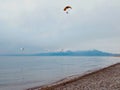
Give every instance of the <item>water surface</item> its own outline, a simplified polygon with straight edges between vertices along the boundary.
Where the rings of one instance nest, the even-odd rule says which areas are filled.
[[[89,70],[92,70],[105,67],[109,65],[114,64],[118,62],[120,62],[120,58],[116,57],[71,57],[73,56],[66,57],[68,56],[62,57],[58,56],[54,57],[52,56],[48,57],[34,56],[1,56],[0,59],[0,90],[23,90],[29,87],[37,86],[46,84],[51,83],[58,80],[72,75],[81,74]]]

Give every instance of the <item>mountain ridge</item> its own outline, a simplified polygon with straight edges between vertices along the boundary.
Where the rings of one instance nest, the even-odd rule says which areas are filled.
[[[66,50],[68,51],[63,51],[49,52],[40,53],[28,54],[12,54],[0,55],[1,56],[120,56],[120,54],[115,54],[107,52],[105,52],[97,50],[89,50],[79,51],[81,50],[76,51]]]
[[[120,54],[115,54],[101,51],[97,50],[93,50],[79,51],[73,51],[67,50],[69,51],[65,51],[51,52],[41,53],[35,54],[33,55],[40,56],[116,56],[120,55]]]

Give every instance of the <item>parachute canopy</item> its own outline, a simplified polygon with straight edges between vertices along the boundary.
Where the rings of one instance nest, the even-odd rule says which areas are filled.
[[[72,9],[72,7],[71,6],[67,6],[64,8],[64,12],[65,11],[68,9]]]
[[[72,8],[71,6],[66,6],[64,9],[64,11],[68,14],[69,9],[73,9]]]

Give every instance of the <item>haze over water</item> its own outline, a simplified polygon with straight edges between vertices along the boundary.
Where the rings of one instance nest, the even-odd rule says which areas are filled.
[[[81,74],[89,70],[94,70],[100,68],[102,68],[115,63],[120,62],[120,58],[116,57],[71,57],[73,56],[65,57],[54,56],[49,57],[29,56],[17,56],[19,57],[13,56],[9,57],[11,56],[6,57],[2,56],[0,58],[0,90],[22,90],[26,88],[31,87],[38,86],[54,82],[68,76],[74,75]]]

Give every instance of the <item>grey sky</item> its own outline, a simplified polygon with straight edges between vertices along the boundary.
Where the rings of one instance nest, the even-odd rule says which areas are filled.
[[[29,53],[43,52],[47,49],[52,51],[62,49],[69,50],[67,49],[74,50],[80,50],[97,49],[111,52],[120,53],[120,0],[66,0],[0,0],[0,54],[5,53],[21,53],[20,48],[22,47],[26,48],[24,52]],[[67,5],[71,5],[73,9],[67,14],[63,11],[63,8]]]

